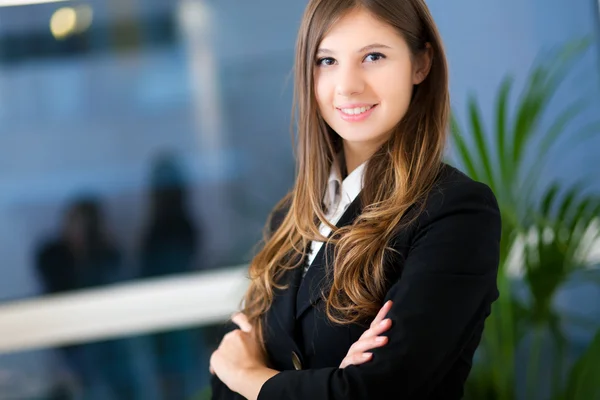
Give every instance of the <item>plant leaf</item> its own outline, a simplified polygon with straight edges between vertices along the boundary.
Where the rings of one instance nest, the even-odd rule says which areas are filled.
[[[487,148],[485,134],[483,130],[483,121],[476,101],[474,97],[470,96],[468,103],[470,122],[471,127],[477,149],[477,155],[483,168],[485,180],[484,180],[490,187],[495,193],[497,188],[496,188],[494,176],[491,165],[491,158]]]
[[[550,186],[543,198],[541,202],[540,211],[541,216],[547,219],[550,217],[551,208],[555,198],[559,190],[559,186],[556,182]]]
[[[541,143],[537,155],[538,159],[542,158],[556,142],[560,135],[565,133],[565,129],[569,123],[585,109],[586,104],[589,104],[589,99],[579,99],[565,109],[561,113],[551,125]]]
[[[580,357],[571,370],[567,378],[566,388],[562,398],[572,400],[595,400],[600,399],[600,385],[598,385],[598,371],[600,371],[600,330],[598,330],[585,352]]]
[[[474,161],[468,147],[463,138],[461,134],[457,119],[453,114],[450,121],[451,125],[451,130],[452,136],[457,146],[460,160],[463,163],[467,173],[472,179],[479,180],[479,175],[475,166]]]

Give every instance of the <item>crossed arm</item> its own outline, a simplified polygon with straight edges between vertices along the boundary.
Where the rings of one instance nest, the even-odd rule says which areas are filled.
[[[243,353],[242,347],[252,345],[244,330],[231,334],[229,352],[246,360],[243,369],[232,367],[232,357],[226,363],[218,353],[210,361],[218,377],[231,389],[250,399],[268,400],[273,399],[312,400],[387,398],[392,392],[397,398],[413,399],[448,374],[464,347],[480,328],[492,303],[497,297],[496,280],[499,254],[500,220],[497,204],[489,188],[479,184],[469,183],[448,188],[439,199],[444,201],[429,209],[429,214],[415,236],[411,250],[405,261],[402,277],[393,286],[384,300],[392,300],[393,304],[387,314],[394,324],[386,333],[387,341],[384,348],[373,348],[372,360],[360,365],[350,365],[346,368],[336,367],[295,371],[279,371],[269,370],[248,358],[251,352]]]

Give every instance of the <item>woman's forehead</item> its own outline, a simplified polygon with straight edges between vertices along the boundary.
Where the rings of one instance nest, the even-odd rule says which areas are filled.
[[[381,44],[390,47],[402,39],[395,28],[375,17],[370,13],[362,9],[357,9],[349,12],[333,24],[323,37],[318,48],[323,49],[333,52],[350,50],[357,51],[363,47],[375,44]]]

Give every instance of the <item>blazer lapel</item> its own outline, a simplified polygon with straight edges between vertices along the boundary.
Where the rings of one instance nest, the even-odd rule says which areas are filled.
[[[333,265],[327,265],[333,261],[333,246],[324,244],[320,249],[309,268],[305,276],[301,281],[297,294],[295,308],[295,318],[299,319],[302,315],[310,306],[315,304],[321,299],[323,294],[328,292],[332,284],[332,272]],[[335,226],[339,228],[352,224],[362,211],[361,203],[359,194],[348,207]]]

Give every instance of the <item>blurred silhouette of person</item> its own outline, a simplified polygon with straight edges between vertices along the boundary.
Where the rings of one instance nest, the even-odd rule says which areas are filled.
[[[167,153],[156,158],[151,175],[150,202],[150,210],[149,221],[146,227],[142,242],[142,262],[141,271],[142,277],[151,277],[191,271],[196,253],[196,245],[199,239],[198,231],[190,216],[186,202],[187,189],[184,174],[175,157]]]
[[[61,235],[57,238],[49,241],[42,246],[36,257],[36,267],[46,293],[54,293],[84,288],[111,283],[116,280],[120,261],[120,253],[108,238],[104,231],[100,207],[97,201],[90,197],[77,200],[70,205],[66,213]]]
[[[155,157],[152,167],[150,179],[150,210],[147,224],[142,237],[141,250],[141,276],[145,278],[188,272],[192,270],[200,235],[188,209],[186,180],[182,169],[176,157],[168,152]],[[199,356],[201,333],[187,329],[154,334],[150,336],[151,346],[154,350],[158,375],[163,398],[176,400],[187,398],[192,394],[198,379]]]
[[[36,269],[39,276],[45,293],[57,293],[109,284],[118,280],[121,260],[120,252],[108,237],[104,227],[102,211],[99,203],[94,197],[82,197],[71,203],[66,210],[62,230],[59,236],[44,243],[36,254]],[[59,349],[66,363],[85,393],[91,388],[100,386],[107,387],[113,398],[132,398],[131,372],[127,359],[122,355],[127,349],[125,342],[120,340],[108,341],[65,346]]]

